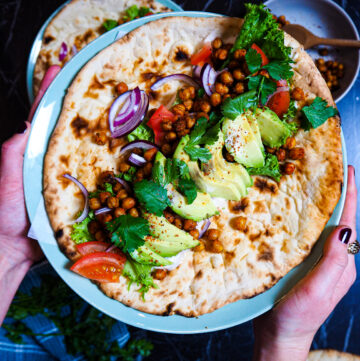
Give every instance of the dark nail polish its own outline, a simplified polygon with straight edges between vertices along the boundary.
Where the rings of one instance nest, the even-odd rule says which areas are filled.
[[[25,122],[24,122],[20,123],[20,124],[17,130],[17,134],[18,132],[19,134],[24,133],[27,128],[27,126]]]
[[[351,237],[352,231],[350,228],[344,228],[340,231],[339,236],[339,240],[343,243],[347,245]]]

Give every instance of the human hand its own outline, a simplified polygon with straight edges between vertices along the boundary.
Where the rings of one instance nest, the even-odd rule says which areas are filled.
[[[13,265],[28,260],[32,262],[37,261],[43,256],[40,248],[36,241],[30,239],[26,236],[29,226],[28,220],[25,207],[22,172],[23,168],[23,156],[30,131],[30,122],[35,111],[43,95],[50,84],[61,68],[56,66],[49,68],[43,80],[38,94],[31,109],[28,120],[25,124],[25,131],[15,135],[3,143],[1,152],[0,175],[0,247],[2,255],[7,257],[7,261]]]
[[[356,270],[354,256],[347,253],[347,244],[356,241],[356,214],[357,194],[354,167],[348,166],[348,185],[344,210],[338,227],[336,227],[328,238],[324,247],[323,257],[318,264],[292,291],[279,305],[269,312],[254,320],[255,347],[254,354],[254,361],[274,360],[278,361],[289,360],[289,354],[292,361],[299,361],[306,360],[311,343],[316,332],[342,298],[348,291],[356,278]]]

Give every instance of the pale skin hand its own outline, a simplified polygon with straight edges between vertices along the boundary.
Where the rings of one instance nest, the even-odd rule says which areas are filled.
[[[22,172],[23,164],[23,157],[30,131],[30,124],[27,120],[25,133],[17,134],[12,137],[2,145],[1,153],[0,174],[0,293],[1,297],[0,310],[0,327],[6,315],[9,306],[21,281],[30,267],[33,263],[40,260],[43,256],[42,252],[37,242],[31,239],[26,236],[29,228],[29,223],[25,207]],[[61,68],[57,66],[49,68],[40,87],[39,96],[35,99],[29,119],[31,118],[44,92]]]
[[[316,332],[350,288],[356,278],[356,272],[354,256],[347,253],[347,246],[339,240],[342,230],[349,227],[352,231],[349,243],[355,242],[356,236],[356,214],[357,192],[355,182],[354,167],[348,166],[348,186],[345,205],[339,227],[335,228],[326,242],[322,259],[312,272],[308,274],[280,304],[271,311],[254,320],[255,345],[253,361],[288,361],[291,354],[291,361],[302,361],[306,360],[311,343]]]

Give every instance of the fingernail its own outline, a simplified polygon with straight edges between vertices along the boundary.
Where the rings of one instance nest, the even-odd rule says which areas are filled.
[[[26,129],[27,131],[27,126],[25,122],[24,122],[20,123],[20,124],[17,130],[17,132],[18,134],[25,133]]]
[[[339,240],[344,244],[348,244],[349,241],[351,237],[352,231],[350,228],[344,228],[340,231],[339,236]]]

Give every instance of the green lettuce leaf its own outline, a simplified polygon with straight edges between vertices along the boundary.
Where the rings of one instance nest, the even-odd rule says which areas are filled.
[[[88,224],[95,218],[94,213],[90,210],[89,214],[82,222],[73,224],[72,226],[71,239],[77,244],[86,243],[84,242],[94,241],[94,237],[91,234],[88,229]]]
[[[136,140],[144,140],[153,142],[154,140],[154,134],[152,129],[143,123],[142,123],[134,130],[129,134],[128,134],[127,138],[129,142]]]
[[[258,175],[267,176],[272,178],[278,182],[280,181],[281,175],[279,164],[276,156],[271,154],[266,154],[265,161],[265,163],[263,167],[256,168],[252,167],[246,168],[249,174],[252,175]]]

